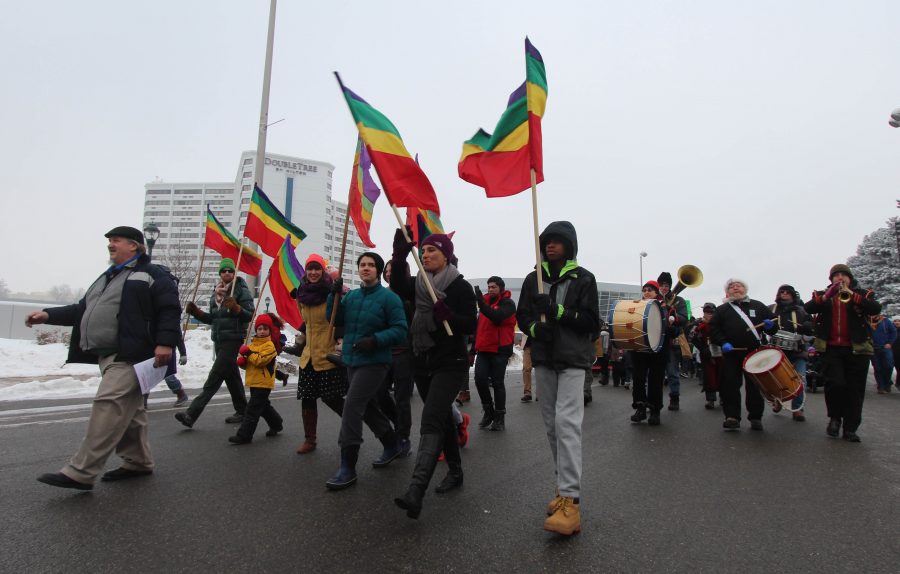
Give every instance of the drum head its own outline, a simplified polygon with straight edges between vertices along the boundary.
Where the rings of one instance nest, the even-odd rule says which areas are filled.
[[[783,352],[777,349],[768,348],[758,350],[745,358],[744,370],[750,373],[762,373],[770,371],[779,364],[784,356]]]
[[[648,345],[651,351],[655,352],[659,351],[663,343],[664,335],[664,327],[661,309],[657,301],[653,300],[646,305],[644,312],[644,330]]]

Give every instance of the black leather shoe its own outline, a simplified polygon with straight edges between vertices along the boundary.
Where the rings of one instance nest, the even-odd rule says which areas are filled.
[[[233,414],[233,415],[226,418],[225,421],[228,424],[235,424],[242,423],[244,416],[238,413]]]
[[[435,487],[435,493],[442,494],[458,488],[462,487],[464,481],[464,477],[461,469],[457,470],[458,471],[450,470],[439,485]]]
[[[265,434],[265,436],[270,437],[272,437],[278,435],[283,429],[283,427],[275,429],[274,428],[270,428]]]
[[[725,430],[740,430],[740,421],[735,418],[726,418],[722,425]]]
[[[647,422],[649,426],[659,426],[661,422],[660,417],[660,411],[655,409],[651,411]]]
[[[45,484],[62,488],[70,488],[85,491],[89,491],[93,489],[93,484],[79,482],[72,479],[60,472],[55,473],[45,473],[38,477],[37,480]]]
[[[239,445],[251,443],[252,439],[244,438],[239,435],[235,435],[228,438],[229,442],[235,445]]]
[[[192,428],[195,421],[187,412],[179,412],[174,415],[177,420],[187,428]]]
[[[860,438],[855,432],[851,432],[845,431],[843,434],[843,440],[850,442],[857,443],[861,442]]]
[[[761,420],[757,419],[749,419],[750,425],[751,430],[759,431],[763,431],[763,426]]]
[[[831,437],[837,437],[841,426],[841,419],[837,418],[831,418],[829,423],[826,429],[826,434]]]
[[[102,481],[115,481],[151,475],[154,471],[150,470],[137,470],[124,468],[120,467],[120,468],[106,472],[101,478]]]

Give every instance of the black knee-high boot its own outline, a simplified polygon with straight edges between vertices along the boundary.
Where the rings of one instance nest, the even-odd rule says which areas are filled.
[[[396,505],[406,510],[409,518],[417,519],[421,511],[423,498],[435,469],[438,457],[443,447],[443,437],[439,434],[432,434],[421,435],[416,455],[416,462],[408,490],[403,496],[394,499]]]
[[[461,457],[455,425],[451,422],[448,426],[443,443],[443,449],[448,468],[448,472],[444,478],[435,489],[435,493],[442,494],[460,487],[463,485],[463,472],[461,462]]]

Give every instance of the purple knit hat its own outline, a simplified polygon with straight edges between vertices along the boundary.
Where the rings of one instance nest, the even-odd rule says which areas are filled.
[[[448,262],[453,259],[454,247],[452,241],[448,235],[444,234],[431,234],[421,242],[421,248],[423,248],[427,245],[432,245],[442,252],[445,257],[447,258]]]

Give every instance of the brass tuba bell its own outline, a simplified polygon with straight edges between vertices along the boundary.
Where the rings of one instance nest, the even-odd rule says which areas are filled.
[[[698,267],[687,264],[681,266],[677,271],[678,282],[674,288],[670,291],[666,297],[666,302],[671,305],[678,294],[686,288],[695,288],[701,285],[703,281],[703,273]]]

